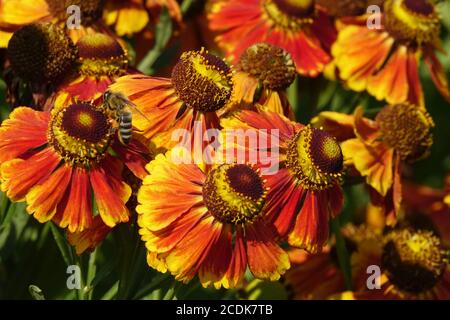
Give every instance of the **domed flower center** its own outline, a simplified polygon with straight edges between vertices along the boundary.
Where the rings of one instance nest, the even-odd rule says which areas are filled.
[[[295,79],[296,73],[296,68],[289,53],[282,49],[266,43],[259,43],[249,47],[241,56],[237,67],[238,69],[248,73],[255,78],[256,78],[266,87],[273,90],[283,90],[290,86]]]
[[[322,190],[330,187],[339,182],[342,175],[343,165],[343,156],[342,151],[336,139],[326,132],[318,129],[307,126],[300,130],[290,142],[288,146],[286,161],[286,167],[292,171],[302,185],[306,188],[312,190]]]
[[[67,18],[68,18],[67,9],[70,6],[75,5],[79,7],[81,12],[81,21],[83,25],[87,25],[91,24],[97,20],[102,16],[103,7],[105,0],[46,0],[49,10],[53,17],[57,18],[61,22],[66,22]]]
[[[87,167],[102,159],[106,155],[106,151],[113,137],[114,130],[108,117],[103,111],[89,104],[81,103],[79,104],[73,104],[66,108],[52,115],[49,128],[49,139],[50,143],[60,154],[67,162],[82,166]]]
[[[45,82],[57,83],[65,75],[69,73],[77,58],[77,51],[75,46],[62,29],[50,23],[38,23],[25,26],[14,33],[8,45],[8,55],[10,59],[12,68],[17,76],[26,81],[37,83],[47,83]]]
[[[383,108],[377,116],[376,120],[379,125],[384,141],[392,147],[400,156],[402,160],[411,162],[422,158],[427,155],[433,143],[431,130],[434,126],[433,120],[424,108],[419,107],[407,104],[388,106]]]
[[[431,0],[387,0],[384,5],[385,15],[385,26],[388,32],[398,40],[420,45],[424,43],[432,43],[439,37],[441,24],[438,12]]]
[[[315,11],[315,0],[264,0],[264,10],[267,17],[273,24],[285,29],[296,30],[301,28],[306,24],[312,24],[313,20],[312,18]]]
[[[98,77],[103,76],[119,76],[125,73],[128,66],[128,58],[127,53],[115,39],[107,35],[98,33],[84,35],[77,43],[81,63],[80,70],[81,74]]]
[[[395,230],[385,236],[382,258],[382,264],[387,273],[388,278],[396,288],[402,291],[414,294],[419,294],[433,288],[441,278],[447,265],[448,252],[443,249],[441,241],[433,232],[424,230],[402,229],[400,230]]]
[[[233,84],[232,81],[232,71],[223,60],[209,53],[203,49],[199,51],[190,51],[183,53],[180,59],[173,69],[172,74],[172,83],[179,98],[189,107],[201,112],[211,112],[216,111],[224,107],[229,100],[231,96]]]
[[[224,164],[209,172],[203,188],[203,198],[206,206],[211,214],[218,220],[222,222],[236,225],[254,222],[260,215],[263,205],[264,205],[267,192],[262,179],[258,172],[250,166],[242,164]]]

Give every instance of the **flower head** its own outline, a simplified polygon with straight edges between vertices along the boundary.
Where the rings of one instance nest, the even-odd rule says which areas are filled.
[[[101,31],[102,27],[98,22],[102,15],[104,0],[10,0],[4,0],[0,5],[0,42],[0,46],[5,47],[7,46],[13,32],[26,25],[39,22],[50,22],[57,25],[65,27],[69,17],[67,11],[69,7],[75,5],[80,9],[81,17],[81,27],[68,30],[67,32],[71,39],[76,43],[79,37],[89,32],[94,28]]]
[[[219,124],[217,111],[225,107],[231,98],[233,89],[232,76],[232,70],[224,61],[203,49],[197,51],[184,52],[173,69],[171,78],[162,78],[139,75],[130,75],[119,78],[110,88],[122,92],[132,100],[149,119],[155,119],[151,123],[142,116],[137,116],[136,121],[137,128],[142,131],[147,138],[153,139],[157,147],[169,148],[177,142],[171,140],[171,135],[174,130],[181,129],[193,130],[194,121],[200,121],[204,129],[217,128]]]
[[[321,73],[324,67],[330,60],[328,50],[335,37],[335,30],[322,9],[316,5],[314,0],[297,1],[275,0],[254,0],[248,1],[244,4],[239,0],[227,1],[214,1],[209,17],[210,28],[221,33],[216,39],[218,43],[228,56],[236,62],[248,47],[259,42],[266,42],[284,49],[292,55],[298,74],[309,76],[316,76]]]
[[[8,45],[8,56],[11,62],[11,67],[16,75],[26,81],[38,84],[50,82],[56,85],[66,74],[71,72],[77,58],[77,50],[70,38],[65,35],[64,31],[54,24],[48,23],[35,23],[23,27],[14,33]]]
[[[377,199],[379,194],[387,200],[386,214],[390,216],[389,223],[394,223],[396,215],[400,209],[401,197],[401,163],[410,163],[421,159],[428,155],[433,142],[432,135],[433,121],[425,109],[408,104],[399,104],[385,106],[378,114],[374,121],[363,117],[363,109],[358,107],[353,117],[349,116],[344,117],[337,113],[329,112],[321,114],[312,121],[315,126],[323,126],[326,131],[329,127],[334,132],[340,132],[344,140],[341,145],[347,167],[354,167],[361,176],[365,177],[366,181],[377,192],[371,194]],[[349,134],[353,130],[354,134]]]
[[[288,256],[277,243],[273,225],[266,218],[264,206],[267,200],[267,186],[259,171],[250,165],[240,164],[222,164],[203,173],[198,166],[185,164],[177,165],[170,161],[170,152],[166,156],[160,155],[146,167],[152,173],[145,178],[138,195],[139,204],[137,208],[141,236],[148,250],[147,260],[150,266],[162,272],[170,272],[177,280],[188,282],[197,274],[203,286],[213,285],[217,288],[222,286],[226,288],[235,287],[242,283],[247,266],[255,277],[268,280],[277,280],[289,267]]]
[[[52,113],[35,111],[26,107],[17,108],[11,114],[9,119],[4,121],[0,129],[1,144],[0,173],[1,188],[12,201],[26,201],[28,212],[42,223],[52,219],[62,227],[68,227],[70,232],[80,232],[92,226],[94,216],[98,213],[104,223],[109,227],[129,220],[129,212],[125,205],[131,194],[130,186],[123,181],[121,174],[125,163],[136,176],[142,178],[147,157],[148,150],[135,140],[131,142],[129,147],[124,147],[118,143],[108,113],[101,108],[87,103],[73,103],[65,108]],[[98,212],[94,212],[94,200]]]
[[[234,93],[232,103],[239,106],[243,103],[252,107],[255,102],[261,105],[263,110],[277,112],[293,118],[293,113],[284,91],[294,82],[297,73],[295,66],[290,54],[283,49],[267,43],[258,43],[248,47],[240,57],[236,67],[236,73],[233,78],[234,82]]]
[[[339,71],[339,75],[352,90],[359,91],[366,90],[379,100],[385,100],[390,104],[399,104],[407,102],[417,105],[424,105],[423,91],[418,72],[420,58],[423,56],[437,88],[446,99],[450,101],[450,95],[447,78],[444,70],[435,53],[440,47],[439,35],[441,26],[439,16],[438,8],[434,2],[429,0],[387,0],[379,17],[382,24],[380,28],[371,29],[361,23],[364,19],[356,19],[345,24],[340,31],[332,50],[335,65]]]
[[[256,152],[272,152],[279,170],[276,174],[264,174],[268,187],[268,214],[275,225],[280,236],[288,238],[289,244],[314,252],[320,251],[325,246],[328,239],[328,221],[339,214],[343,204],[343,197],[340,183],[343,167],[343,157],[341,149],[337,140],[325,131],[296,123],[276,113],[270,112],[256,112],[244,110],[230,118],[221,121],[225,129],[250,129],[257,130],[261,137],[266,137],[272,141],[269,148],[261,146],[255,149],[250,145],[237,146],[246,149],[249,154]],[[279,143],[272,139],[279,136]]]

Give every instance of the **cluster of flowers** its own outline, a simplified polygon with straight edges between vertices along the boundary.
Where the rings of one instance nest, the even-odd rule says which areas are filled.
[[[450,94],[444,69],[435,54],[440,48],[440,19],[437,5],[431,0],[342,1],[232,0],[209,0],[206,7],[209,30],[216,34],[215,41],[226,56],[225,61],[204,49],[183,52],[168,78],[143,75],[132,67],[123,35],[142,37],[152,43],[152,26],[163,9],[183,29],[179,5],[173,0],[121,1],[101,1],[5,0],[0,3],[0,45],[8,48],[9,102],[20,106],[19,89],[25,86],[35,102],[32,107],[17,106],[0,127],[0,188],[13,201],[26,201],[28,213],[43,223],[50,220],[67,230],[67,239],[80,253],[95,248],[118,223],[136,222],[148,252],[146,261],[153,268],[186,283],[197,276],[202,285],[229,288],[243,286],[247,269],[258,279],[275,281],[283,277],[296,298],[328,298],[346,290],[335,262],[334,240],[329,238],[329,220],[340,215],[345,201],[341,185],[346,178],[366,182],[377,217],[360,226],[346,226],[342,232],[351,253],[355,297],[370,297],[363,276],[368,265],[383,265],[382,289],[370,295],[405,298],[444,297],[450,294],[450,268],[447,262],[450,228],[448,193],[403,184],[402,167],[427,155],[432,144],[433,121],[427,111],[418,69],[423,59],[441,96],[450,101]],[[178,141],[171,139],[174,131],[182,128],[191,133],[200,121],[202,129],[250,129],[276,143],[265,147],[234,143],[226,147],[243,150],[245,154],[277,151],[278,173],[265,175],[259,163],[173,163],[172,153]],[[322,74],[356,92],[365,91],[387,105],[371,120],[360,107],[352,115],[323,111],[307,125],[297,123],[285,92],[297,76],[316,77]],[[103,95],[106,90],[124,94],[140,111],[134,113],[132,139],[127,145],[119,141],[116,121],[104,106]],[[81,8],[83,25],[79,29],[66,30],[66,7],[75,4]],[[414,203],[418,197],[430,199],[422,219],[410,219],[404,203]],[[366,8],[374,3],[380,6],[380,28],[368,29]],[[314,277],[320,268],[320,280]]]

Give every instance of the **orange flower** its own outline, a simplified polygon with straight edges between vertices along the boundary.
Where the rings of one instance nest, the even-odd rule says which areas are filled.
[[[129,0],[125,1],[121,0],[106,0],[105,9],[103,14],[103,18],[107,25],[113,25],[118,36],[131,36],[143,30],[147,26],[150,21],[156,20],[159,16],[161,9],[166,8],[172,18],[178,23],[182,23],[182,15],[178,3],[174,0],[148,0],[144,1],[140,0]]]
[[[432,231],[423,229],[403,228],[399,228],[387,233],[383,238],[382,245],[383,245],[382,252],[379,263],[383,271],[380,277],[381,289],[367,290],[368,289],[354,292],[350,295],[353,299],[368,300],[373,299],[377,300],[384,299],[406,299],[411,300],[422,299],[432,299],[430,300],[442,299],[446,300],[450,299],[450,266],[448,263],[448,248],[444,247],[439,236]]]
[[[195,121],[200,121],[204,130],[211,128],[218,128],[219,122],[216,112],[224,107],[230,100],[232,93],[232,71],[221,59],[203,50],[185,52],[173,69],[171,78],[162,78],[139,75],[131,75],[120,78],[111,86],[112,90],[123,92],[133,101],[148,118],[137,115],[135,123],[137,128],[149,139],[153,139],[157,147],[163,147],[168,149],[179,142],[171,140],[172,131],[178,129],[194,130]]]
[[[250,47],[242,54],[236,67],[237,71],[233,78],[234,82],[234,87],[233,104],[241,105],[243,103],[251,107],[256,102],[260,104],[263,110],[276,112],[284,115],[294,120],[294,115],[284,91],[292,84],[296,76],[296,69],[289,53],[282,49],[266,43],[258,43]]]
[[[436,189],[423,185],[414,184],[410,182],[404,183],[403,190],[403,197],[406,208],[410,208],[411,214],[415,214],[418,212],[422,213],[428,217],[428,218],[433,220],[434,225],[439,226],[440,234],[442,241],[445,246],[450,247],[450,207],[448,202],[448,198],[450,182],[448,176],[446,179],[446,185],[444,189]]]
[[[339,31],[338,38],[332,48],[332,54],[340,76],[351,89],[357,91],[367,91],[379,100],[385,100],[390,104],[409,102],[416,105],[424,105],[423,92],[418,72],[419,60],[423,57],[437,88],[446,99],[450,101],[450,94],[447,78],[444,70],[434,51],[442,50],[439,37],[440,25],[438,9],[432,1],[426,0],[386,0],[384,4],[384,12],[380,15],[381,26],[377,29],[367,27],[367,21],[371,17],[365,16],[354,19]]]
[[[294,251],[290,253],[292,267],[285,275],[285,284],[291,292],[293,298],[298,299],[415,299],[448,299],[450,292],[450,267],[448,263],[448,247],[444,246],[441,235],[448,238],[433,215],[408,216],[394,229],[384,227],[382,211],[373,206],[369,206],[365,223],[359,226],[350,224],[344,227],[342,232],[350,258],[352,281],[352,291],[345,291],[342,273],[339,267],[334,246],[322,254],[310,255]],[[368,289],[367,284],[369,275],[367,271],[369,266],[379,266],[381,273],[376,279],[380,287]],[[320,277],[316,272],[320,269]]]
[[[229,288],[238,286],[242,283],[247,266],[256,278],[276,281],[289,267],[288,256],[276,242],[276,233],[272,224],[267,220],[264,205],[268,197],[267,188],[259,172],[249,165],[241,164],[222,164],[204,172],[195,164],[174,164],[171,160],[172,156],[170,152],[165,155],[160,154],[146,167],[151,174],[145,178],[138,195],[139,204],[137,208],[140,233],[148,251],[147,260],[149,265],[161,272],[170,272],[178,280],[187,283],[197,274],[203,287],[212,286]]]
[[[340,266],[335,245],[333,241],[330,246],[325,248],[323,252],[316,254],[309,254],[300,250],[293,250],[289,252],[292,267],[286,274],[284,284],[290,292],[292,299],[301,300],[309,300],[328,299],[345,291],[345,283],[343,273]],[[384,227],[383,217],[377,207],[369,206],[367,211],[366,222],[359,226],[348,224],[341,230],[350,259],[351,274],[352,276],[351,283],[354,291],[360,291],[366,288],[367,272],[367,267],[374,264],[378,266],[382,248],[382,231]]]
[[[113,81],[121,76],[132,72],[128,67],[128,53],[119,43],[116,39],[108,35],[100,33],[92,33],[82,37],[77,44],[79,59],[79,64],[73,75],[65,79],[65,82],[60,85],[54,98],[57,102],[57,107],[62,104],[67,104],[68,100],[77,99],[83,101],[90,101],[99,99]]]
[[[208,17],[210,22],[210,28],[221,33],[216,39],[229,58],[235,62],[249,46],[261,42],[266,42],[284,49],[291,54],[298,72],[302,75],[314,77],[319,75],[330,60],[328,51],[335,39],[335,30],[330,20],[321,8],[315,5],[315,1],[309,0],[295,2],[284,0],[249,0],[245,2],[238,0],[216,0],[211,7],[211,12]]]
[[[143,178],[145,172],[144,165],[147,161],[147,149],[136,140],[132,140],[128,146],[124,146],[119,143],[106,110],[86,103],[76,103],[53,113],[35,111],[26,107],[17,108],[11,114],[9,119],[4,121],[0,128],[0,173],[1,189],[12,201],[27,201],[27,211],[41,223],[53,219],[63,228],[68,227],[70,232],[80,232],[92,226],[94,215],[99,214],[102,220],[107,226],[112,227],[119,223],[129,221],[129,212],[125,205],[131,194],[130,186],[124,182],[121,174],[125,164],[138,178]],[[97,209],[94,213],[94,201]]]
[[[408,104],[385,106],[379,113],[374,121],[363,117],[363,111],[361,107],[357,108],[353,117],[333,112],[323,113],[311,121],[316,127],[324,127],[325,131],[330,126],[335,133],[341,127],[341,134],[348,138],[341,144],[346,166],[356,169],[358,173],[366,179],[367,184],[376,191],[371,194],[374,200],[380,204],[384,203],[389,224],[393,224],[401,203],[401,163],[408,163],[416,161],[426,156],[433,142],[431,130],[434,126],[433,121],[425,109]],[[350,128],[354,128],[354,136],[349,138],[348,134]],[[352,119],[353,123],[348,120]]]
[[[275,157],[273,167],[279,168],[278,173],[264,175],[269,188],[268,197],[268,214],[275,225],[281,237],[288,237],[289,244],[314,252],[320,251],[327,241],[329,232],[328,225],[330,217],[336,217],[341,211],[343,204],[343,196],[340,184],[340,179],[343,166],[343,158],[338,142],[330,135],[324,131],[290,121],[281,115],[271,112],[264,112],[258,113],[251,111],[243,110],[232,118],[223,120],[222,124],[225,129],[256,129],[261,140],[269,135],[271,142],[270,147],[261,145],[255,149],[251,146],[244,146],[249,153],[271,152]],[[278,142],[274,137],[280,138]]]
[[[103,7],[103,0],[2,0],[0,3],[0,47],[6,47],[14,31],[27,24],[38,22],[50,22],[65,26],[72,13],[68,14],[67,10],[70,5],[77,5],[80,9],[82,18],[80,28],[68,29],[68,33],[75,43],[83,35],[93,30],[102,31],[104,30],[97,21],[101,18]]]

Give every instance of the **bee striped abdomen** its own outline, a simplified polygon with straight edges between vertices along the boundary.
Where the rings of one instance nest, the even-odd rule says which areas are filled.
[[[119,120],[119,137],[120,141],[124,144],[128,144],[131,139],[132,135],[132,114],[127,112],[124,112],[120,115]]]

